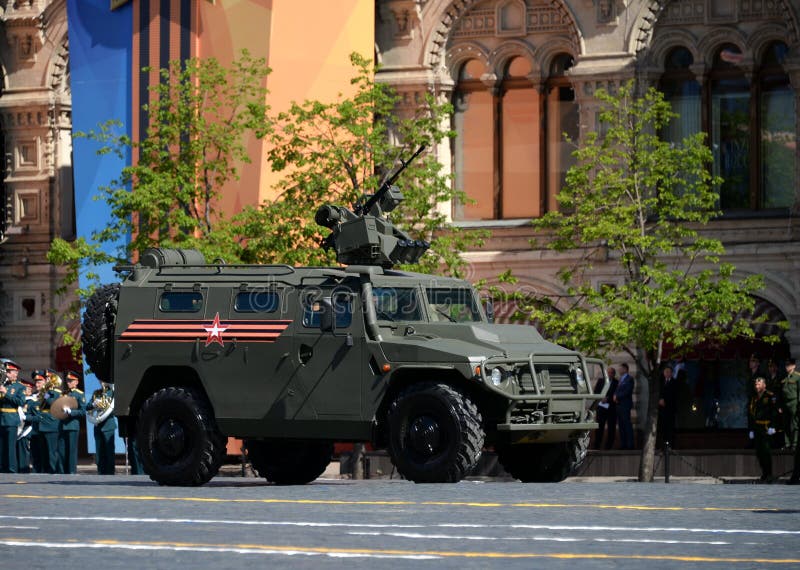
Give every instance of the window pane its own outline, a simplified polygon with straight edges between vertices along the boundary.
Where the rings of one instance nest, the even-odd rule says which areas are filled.
[[[488,91],[458,92],[455,99],[454,125],[457,135],[454,142],[456,171],[455,176],[456,188],[465,192],[474,202],[470,204],[455,204],[454,218],[460,220],[484,220],[494,218],[494,172],[493,149],[494,133],[492,96]]]
[[[503,98],[502,127],[503,139],[502,150],[503,154],[502,201],[502,214],[504,218],[519,218],[536,217],[541,215],[540,198],[540,156],[537,126],[540,122],[539,99],[538,91],[532,89],[512,89],[507,91]]]
[[[423,314],[416,289],[410,288],[376,287],[373,290],[373,301],[375,305],[376,312],[376,316],[379,321],[388,321],[392,322],[401,321],[423,321]]]
[[[762,77],[761,84],[761,202],[763,208],[788,208],[792,206],[797,185],[797,135],[795,131],[796,110],[795,105],[796,98],[786,75]]]
[[[672,78],[665,76],[661,84],[661,89],[666,99],[671,105],[672,109],[678,116],[672,119],[664,131],[664,137],[666,141],[678,143],[687,137],[700,132],[701,128],[701,92],[699,83],[693,79],[679,78]]]
[[[161,295],[159,306],[159,310],[166,312],[199,312],[203,306],[203,301],[202,294],[198,292],[166,292]]]
[[[732,77],[712,81],[711,140],[714,157],[714,173],[724,178],[720,191],[720,205],[722,209],[737,209],[750,208],[751,204],[749,192],[750,160],[749,135],[750,131],[750,101],[748,81],[743,77]]]
[[[277,292],[250,291],[248,292],[242,292],[238,293],[235,299],[234,309],[238,312],[272,312],[276,311],[279,305],[279,296]]]
[[[432,321],[456,322],[481,322],[481,316],[471,291],[467,289],[428,289],[427,294],[431,318]]]
[[[578,108],[573,89],[569,86],[559,85],[551,88],[547,97],[547,181],[548,186],[547,205],[548,210],[555,211],[558,207],[555,197],[559,189],[564,185],[567,171],[575,163],[572,154],[574,150],[574,143],[569,143],[565,140],[564,133],[573,141],[577,141],[579,134],[579,119]]]
[[[349,293],[337,293],[332,296],[332,302],[337,328],[346,328],[350,326],[352,322],[353,304],[353,295]],[[302,321],[304,327],[309,328],[318,328],[320,325],[320,318],[322,311],[319,299],[320,295],[317,293],[306,296],[303,301],[304,307],[304,313]]]

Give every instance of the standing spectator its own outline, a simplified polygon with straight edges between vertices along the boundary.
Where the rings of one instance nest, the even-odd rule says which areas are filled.
[[[775,432],[774,424],[776,415],[776,399],[773,393],[766,390],[766,380],[762,377],[757,377],[754,381],[755,395],[751,398],[748,409],[749,427],[749,438],[754,441],[756,453],[762,472],[760,481],[772,482],[772,464],[770,438]]]
[[[796,445],[795,447],[793,471],[791,476],[787,484],[796,485],[800,484],[800,445]],[[800,421],[800,408],[796,408],[794,418],[797,426],[797,422]],[[792,362],[795,359],[791,359]]]
[[[756,378],[766,376],[761,370],[760,359],[757,354],[754,353],[749,357],[748,366],[750,374],[749,380],[751,381],[747,385],[748,395],[748,399],[754,395],[754,383]]]
[[[774,449],[782,449],[786,444],[784,429],[785,429],[786,417],[784,407],[782,385],[783,375],[779,370],[777,363],[771,358],[767,362],[766,389],[774,395],[776,399],[776,406],[777,414],[774,425],[776,433],[772,436],[771,447]]]
[[[16,473],[18,469],[17,456],[17,431],[20,421],[19,408],[25,404],[25,394],[23,385],[19,383],[17,379],[21,368],[17,363],[9,359],[3,359],[4,373],[5,377],[0,384],[0,473]]]
[[[786,362],[785,368],[787,374],[782,383],[782,387],[783,401],[785,409],[786,423],[786,445],[797,450],[798,444],[798,432],[800,427],[798,402],[800,402],[800,373],[796,369],[796,360],[790,357]]]
[[[671,365],[666,365],[663,370],[663,377],[660,389],[660,398],[658,402],[659,410],[658,420],[659,428],[659,433],[663,445],[669,443],[670,447],[674,447],[675,441],[675,426],[677,411],[677,397],[679,385],[679,381],[673,376],[673,369]]]
[[[117,421],[113,413],[113,400],[114,396],[113,385],[106,383],[102,383],[102,388],[94,391],[91,399],[86,408],[88,412],[96,408],[102,412],[111,409],[110,413],[101,421],[95,424],[93,429],[96,451],[95,457],[98,475],[115,475],[115,434],[117,426]]]
[[[78,388],[79,378],[75,372],[68,370],[65,374],[65,380],[67,388],[65,395],[75,398],[77,405],[76,409],[64,408],[67,417],[61,421],[59,436],[59,448],[63,465],[63,474],[77,474],[78,435],[80,430],[80,418],[85,416],[86,403],[84,393]]]
[[[627,363],[620,364],[621,376],[614,395],[613,400],[617,406],[617,411],[618,421],[621,443],[621,449],[626,450],[630,450],[634,448],[634,444],[633,429],[631,419],[631,414],[633,403],[634,379],[629,373],[629,367]]]
[[[617,377],[615,368],[609,367],[607,371],[609,380],[609,386],[604,398],[598,403],[597,412],[598,427],[595,437],[595,449],[600,449],[602,445],[604,433],[606,426],[608,431],[605,444],[605,449],[611,449],[615,442],[617,419],[616,404],[613,400],[614,395],[619,382]],[[594,394],[600,394],[605,383],[605,378],[601,376],[594,385]]]

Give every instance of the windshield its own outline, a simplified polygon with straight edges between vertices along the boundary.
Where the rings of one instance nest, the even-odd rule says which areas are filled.
[[[427,289],[427,300],[432,321],[462,322],[479,322],[483,319],[470,289],[438,289]]]
[[[412,288],[376,287],[373,290],[373,299],[375,304],[377,320],[406,322],[411,321],[419,322],[424,320],[424,316],[416,289]]]

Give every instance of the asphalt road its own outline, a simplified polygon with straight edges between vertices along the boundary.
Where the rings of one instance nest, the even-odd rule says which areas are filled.
[[[257,479],[218,477],[200,489],[160,487],[142,476],[94,476],[0,475],[0,562],[2,569],[57,568],[161,568],[168,569],[266,567],[374,567],[377,563],[394,568],[636,568],[800,568],[800,488],[783,485],[743,485],[600,483],[523,484],[514,482],[464,482],[448,485],[418,485],[402,481],[319,480],[307,486],[276,487]]]

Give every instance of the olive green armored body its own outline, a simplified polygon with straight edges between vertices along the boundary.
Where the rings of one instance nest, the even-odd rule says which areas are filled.
[[[596,427],[590,405],[603,395],[594,395],[589,384],[589,367],[602,371],[602,364],[544,340],[532,326],[491,324],[475,290],[465,281],[391,269],[394,261],[422,255],[428,244],[412,241],[384,219],[378,199],[369,208],[357,213],[344,208],[321,210],[316,219],[334,230],[326,244],[361,264],[342,267],[307,267],[207,264],[197,251],[157,249],[144,251],[137,264],[117,268],[125,277],[121,284],[102,287],[89,301],[84,319],[84,347],[88,363],[100,379],[115,382],[115,407],[122,435],[135,436],[146,472],[159,484],[199,486],[215,476],[224,457],[227,437],[243,438],[249,460],[260,475],[278,484],[302,484],[318,478],[331,460],[334,442],[370,442],[387,450],[399,474],[416,482],[457,482],[471,472],[485,447],[493,447],[506,471],[524,481],[560,481],[579,467],[585,457],[589,431]],[[390,193],[395,201],[403,198],[394,188]],[[347,243],[341,247],[342,227]]]

